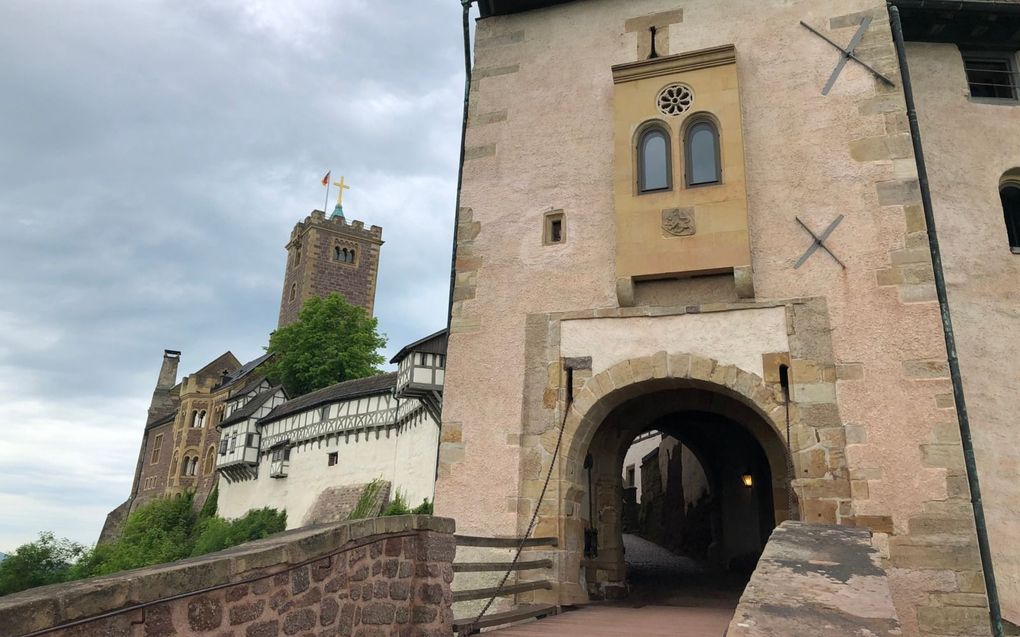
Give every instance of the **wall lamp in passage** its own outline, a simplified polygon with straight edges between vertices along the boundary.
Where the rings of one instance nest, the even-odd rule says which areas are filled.
[[[753,476],[748,472],[746,472],[741,475],[741,481],[744,487],[750,488],[753,487]]]

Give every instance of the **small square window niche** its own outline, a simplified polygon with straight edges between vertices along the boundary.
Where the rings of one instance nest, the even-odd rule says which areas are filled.
[[[562,210],[547,212],[544,216],[543,245],[550,245],[564,243],[566,239],[566,232],[565,217]]]
[[[335,466],[338,462],[338,452],[330,452],[328,455],[328,466]]]
[[[1015,52],[988,51],[982,52],[969,51],[961,53],[971,97],[979,100],[1010,101],[1016,102],[1018,98],[1017,83],[1018,77]]]

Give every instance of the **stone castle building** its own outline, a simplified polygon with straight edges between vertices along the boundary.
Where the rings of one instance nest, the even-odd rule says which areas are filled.
[[[1020,494],[1015,416],[1020,410],[1020,105],[1017,86],[1020,8],[1016,1],[893,0],[901,10],[920,131],[912,133],[893,29],[884,0],[483,0],[476,32],[457,236],[457,264],[436,501],[437,514],[456,518],[459,534],[521,537],[536,514],[535,536],[557,538],[553,567],[537,575],[553,585],[518,597],[521,602],[580,603],[625,592],[627,576],[621,538],[623,459],[634,436],[654,429],[681,442],[704,466],[717,524],[710,529],[721,565],[740,563],[759,554],[775,525],[786,519],[867,528],[883,558],[904,635],[987,635],[996,594],[1004,619],[1020,624]],[[947,294],[961,371],[954,380],[939,299]],[[934,265],[929,241],[937,230],[943,263]],[[970,504],[980,480],[984,521]],[[927,180],[917,164],[916,142],[923,144]],[[970,420],[961,420],[959,396],[965,395]],[[963,451],[972,435],[974,463]]]
[[[243,364],[229,351],[177,382],[180,352],[166,349],[147,417],[131,490],[127,500],[109,514],[100,537],[104,541],[116,536],[123,521],[130,512],[151,499],[194,491],[197,504],[202,504],[219,479],[216,472],[220,437],[218,426],[229,414],[229,408],[241,397],[253,395],[269,386],[259,368],[269,357],[265,355]],[[302,303],[309,298],[339,292],[351,303],[373,312],[382,228],[375,225],[366,230],[363,221],[347,221],[339,204],[329,218],[318,209],[296,224],[286,248],[288,253],[280,310],[280,327],[295,321]]]

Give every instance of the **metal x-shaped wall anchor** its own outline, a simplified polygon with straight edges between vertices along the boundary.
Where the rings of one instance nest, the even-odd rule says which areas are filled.
[[[823,34],[801,20],[800,24],[843,53],[822,90],[822,95],[827,95],[846,64],[851,59],[865,68],[889,86],[895,86],[894,82],[859,58],[855,53],[855,49],[860,43],[872,20],[871,16],[866,16],[862,19],[858,29],[848,46],[844,48]]]
[[[794,265],[795,270],[803,265],[818,248],[822,248],[844,269],[846,269],[845,264],[823,243],[838,225],[843,221],[844,215],[840,214],[820,235],[816,235],[799,217],[795,217],[797,222],[810,234],[814,241],[811,245]]]

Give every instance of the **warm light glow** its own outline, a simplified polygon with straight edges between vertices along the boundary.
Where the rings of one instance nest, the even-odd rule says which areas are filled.
[[[753,477],[750,473],[746,473],[741,476],[742,483],[744,486],[749,488],[753,486]]]

